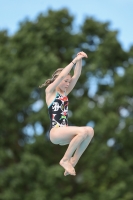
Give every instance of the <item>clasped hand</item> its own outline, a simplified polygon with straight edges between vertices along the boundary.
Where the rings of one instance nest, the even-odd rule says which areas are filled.
[[[75,59],[74,59],[76,62],[85,57],[86,58],[88,58],[87,54],[85,52],[81,51],[82,52],[77,53],[77,55]]]

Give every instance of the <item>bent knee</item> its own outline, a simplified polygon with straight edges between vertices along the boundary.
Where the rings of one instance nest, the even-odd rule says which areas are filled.
[[[85,128],[84,130],[84,127],[80,127],[78,135],[80,137],[84,140],[87,138],[88,134]]]
[[[91,127],[85,127],[85,129],[88,135],[89,136],[93,137],[94,135],[94,129]]]

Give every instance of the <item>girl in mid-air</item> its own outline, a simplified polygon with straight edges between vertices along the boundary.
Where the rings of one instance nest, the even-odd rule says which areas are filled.
[[[68,126],[68,103],[69,103],[67,95],[71,92],[78,80],[81,74],[82,66],[82,58],[87,58],[87,55],[83,52],[79,52],[75,58],[64,68],[60,68],[56,70],[53,74],[51,79],[49,79],[43,84],[39,87],[47,86],[45,90],[46,96],[46,101],[48,108],[50,119],[50,128],[49,135],[50,141],[54,144],[64,145],[69,144],[67,149],[63,157],[60,161],[59,163],[65,170],[64,174],[65,176],[69,174],[72,175],[76,175],[75,169],[74,168],[78,161],[81,156],[89,144],[94,134],[93,128],[86,126],[81,127],[77,126]],[[76,65],[74,69],[74,74],[71,78],[70,72],[73,67],[76,63]]]

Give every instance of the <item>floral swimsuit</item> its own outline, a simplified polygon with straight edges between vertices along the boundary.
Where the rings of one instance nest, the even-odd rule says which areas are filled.
[[[56,127],[61,127],[68,126],[68,102],[69,104],[68,98],[67,96],[63,96],[57,92],[55,98],[51,104],[48,108],[49,115],[50,119],[50,131],[51,129],[51,128]]]

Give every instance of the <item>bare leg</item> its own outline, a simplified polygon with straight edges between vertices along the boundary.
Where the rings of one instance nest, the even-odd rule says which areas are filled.
[[[80,145],[87,137],[88,136],[88,132],[86,128],[82,127],[65,127],[61,127],[57,129],[54,128],[52,132],[50,132],[50,137],[51,141],[55,144],[65,144],[70,142],[70,143],[65,154],[61,160],[60,163],[60,165],[72,175],[75,175],[75,171],[73,167],[70,162],[70,157],[71,159],[72,155],[75,151]]]
[[[77,149],[73,157],[74,161],[75,161],[75,165],[76,165],[79,159],[88,146],[90,142],[91,141],[93,136],[88,136],[86,139],[86,141],[85,139]]]
[[[87,137],[80,145],[77,149],[74,155],[70,160],[70,162],[74,168],[77,163],[79,159],[88,146],[94,134],[92,130],[91,131],[91,132]],[[67,171],[67,169],[64,173],[64,176],[70,175],[69,174]]]
[[[66,152],[65,153],[65,154],[61,160],[60,163],[61,166],[64,167],[65,171],[66,169],[69,173],[70,170],[71,174],[71,175],[75,174],[75,170],[70,169],[70,168],[69,166],[68,170],[67,169],[64,164],[65,162],[69,162],[70,164],[70,161],[69,161],[72,156],[72,155],[74,152],[87,136],[87,134],[85,133],[81,133],[83,134],[79,134],[72,139],[70,143]]]

